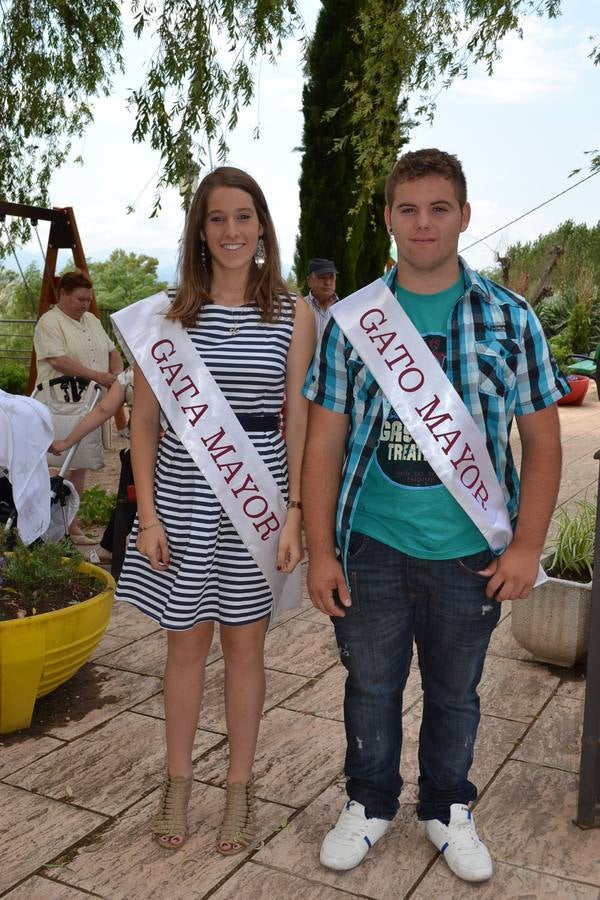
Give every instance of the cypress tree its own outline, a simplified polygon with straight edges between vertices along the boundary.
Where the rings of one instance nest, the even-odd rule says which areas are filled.
[[[308,53],[303,100],[304,125],[300,185],[300,218],[295,259],[296,278],[301,289],[306,288],[305,279],[309,259],[316,256],[334,259],[339,271],[337,291],[343,297],[381,275],[388,256],[389,238],[383,219],[383,187],[387,172],[381,172],[381,183],[369,204],[363,204],[357,212],[353,212],[356,202],[356,152],[351,141],[350,109],[345,84],[361,76],[361,47],[353,38],[358,14],[365,5],[365,0],[324,0]],[[380,141],[394,140],[384,122]],[[396,98],[391,97],[389,103],[396,106]]]

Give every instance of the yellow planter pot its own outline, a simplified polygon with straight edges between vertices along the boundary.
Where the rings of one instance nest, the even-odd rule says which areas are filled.
[[[109,622],[114,596],[115,583],[111,575],[102,568],[83,562],[79,567],[80,571],[93,575],[106,585],[101,592],[87,600],[59,610],[21,619],[0,622],[0,733],[7,733],[26,728],[30,725],[36,699],[50,692],[74,675],[89,658],[101,639]]]

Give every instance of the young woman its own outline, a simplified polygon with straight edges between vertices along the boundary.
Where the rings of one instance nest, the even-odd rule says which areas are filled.
[[[181,847],[187,838],[187,811],[192,782],[192,748],[203,696],[204,667],[217,621],[225,666],[225,705],[229,744],[226,809],[216,848],[224,855],[239,852],[255,841],[251,776],[265,689],[263,649],[273,598],[268,582],[190,454],[174,429],[169,427],[159,444],[159,403],[140,366],[135,367],[135,399],[131,420],[132,458],[139,510],[116,594],[156,619],[167,631],[168,652],[164,683],[167,755],[167,773],[159,809],[151,827],[159,844],[170,851]],[[301,534],[300,472],[306,425],[306,403],[299,393],[315,344],[314,319],[305,304],[294,305],[280,274],[279,254],[273,225],[262,190],[247,173],[224,166],[209,174],[199,186],[189,210],[179,261],[179,288],[165,318],[180,324],[214,379],[287,501],[288,511],[277,546],[277,569],[290,574],[303,557]],[[285,444],[277,425],[285,389],[287,400],[287,423]],[[175,379],[175,364],[161,369]]]

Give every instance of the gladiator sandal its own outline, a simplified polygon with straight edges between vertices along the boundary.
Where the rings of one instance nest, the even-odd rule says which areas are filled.
[[[217,843],[217,851],[224,855],[232,855],[246,849],[254,844],[256,833],[256,828],[254,808],[254,790],[252,780],[246,784],[240,783],[226,784],[226,799],[225,812]]]
[[[192,785],[192,777],[171,776],[167,774],[163,782],[161,799],[155,816],[151,819],[150,827],[156,841],[162,849],[173,850],[178,850],[185,844],[188,834],[187,811]],[[173,838],[180,838],[179,842],[175,844],[171,842]]]

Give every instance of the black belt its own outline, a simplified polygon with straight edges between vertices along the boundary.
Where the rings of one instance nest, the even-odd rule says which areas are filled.
[[[279,416],[275,415],[257,415],[246,413],[238,413],[235,415],[246,432],[260,432],[279,431],[280,427],[279,420]]]

